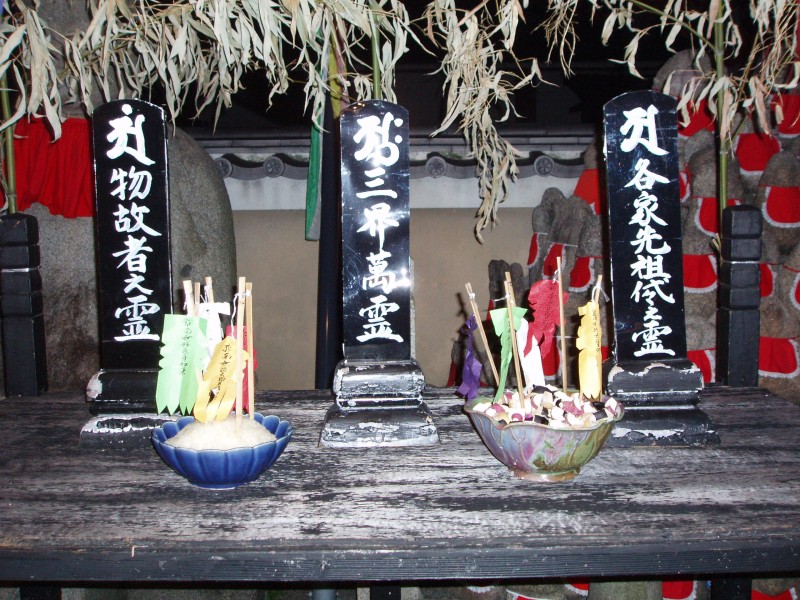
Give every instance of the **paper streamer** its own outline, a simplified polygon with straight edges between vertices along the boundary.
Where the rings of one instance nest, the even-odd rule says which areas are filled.
[[[179,410],[185,414],[191,413],[196,397],[201,374],[207,361],[206,320],[198,317],[190,317],[185,315],[167,314],[164,318],[164,325],[161,340],[163,345],[161,349],[162,358],[159,363],[160,369],[157,380],[156,401],[158,413],[165,410],[172,414]]]
[[[513,357],[511,343],[511,334],[508,319],[508,309],[505,308],[491,310],[491,320],[496,334],[500,340],[501,344],[501,353],[500,360],[499,379],[495,396],[495,402],[499,402],[502,398],[505,391],[505,384],[507,377],[510,364]],[[519,327],[520,322],[525,314],[527,310],[518,306],[513,309],[513,315],[515,330]]]

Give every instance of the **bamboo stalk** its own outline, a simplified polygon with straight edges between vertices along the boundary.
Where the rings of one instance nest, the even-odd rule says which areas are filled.
[[[506,301],[509,323],[509,329],[511,337],[512,356],[513,356],[517,378],[518,396],[519,406],[522,407],[524,390],[520,363],[515,330],[513,320],[513,309],[515,305],[514,294],[510,273],[506,271],[506,280],[504,284],[507,299]]]
[[[243,345],[242,341],[244,321],[245,278],[240,276],[238,280],[237,299],[236,336],[236,368],[235,372],[237,376],[236,395],[236,413],[237,425],[241,424],[243,399],[241,376],[243,355],[242,357]]]
[[[560,255],[557,259],[558,298],[559,304],[559,326],[561,337],[561,355],[560,359],[562,374],[562,389],[565,394],[568,388],[568,378],[566,360],[565,318],[564,311],[563,290],[562,267]]]
[[[499,381],[499,377],[488,342],[487,338],[480,314],[470,282],[467,282],[465,285],[473,315],[476,321],[477,327],[479,331],[495,381],[495,386]]]
[[[247,388],[249,413],[250,420],[254,420],[255,405],[254,394],[254,336],[252,303],[252,282],[247,282],[245,287],[246,291],[245,296],[245,317],[247,329],[247,351],[248,355],[247,364],[247,376],[248,384]]]

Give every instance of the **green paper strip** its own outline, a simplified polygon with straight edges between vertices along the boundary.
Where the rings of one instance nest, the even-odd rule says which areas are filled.
[[[490,311],[491,319],[496,335],[500,338],[501,348],[499,379],[495,396],[493,401],[498,402],[502,400],[505,389],[505,384],[513,354],[511,343],[511,331],[508,322],[508,308],[500,308]],[[513,309],[514,329],[518,329],[526,312],[525,308],[515,307]]]
[[[180,409],[185,415],[192,411],[199,386],[198,372],[202,372],[208,359],[206,333],[206,319],[170,314],[165,316],[162,337],[160,369],[157,381],[156,399],[157,409],[159,413],[165,410],[171,415]]]

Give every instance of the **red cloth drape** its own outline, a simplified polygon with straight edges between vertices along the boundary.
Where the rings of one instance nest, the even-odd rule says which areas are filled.
[[[72,218],[77,217],[89,217],[94,215],[91,139],[90,126],[88,119],[72,118],[62,123],[62,137],[54,142],[46,122],[40,119],[22,120],[16,124],[14,146],[17,183],[17,206],[22,212],[36,202],[48,207],[51,214]]]

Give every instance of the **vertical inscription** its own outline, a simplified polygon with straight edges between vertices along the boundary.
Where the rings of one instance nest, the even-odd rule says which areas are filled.
[[[381,100],[353,104],[341,117],[342,177],[342,223],[344,330],[345,357],[392,361],[410,358],[410,282],[408,182],[409,171],[408,144],[408,116],[405,108]]]
[[[653,92],[635,92],[615,98],[605,106],[605,145],[609,202],[609,220],[615,329],[615,352],[618,360],[648,360],[686,357],[678,170],[676,106],[674,98]]]
[[[101,336],[103,368],[157,368],[159,359],[159,340],[165,314],[172,312],[167,172],[164,115],[160,108],[142,101],[126,100],[107,103],[96,110],[93,117],[93,142],[94,146]]]

